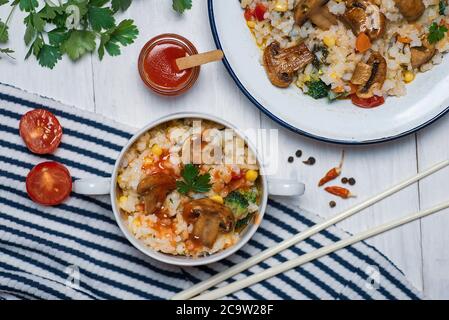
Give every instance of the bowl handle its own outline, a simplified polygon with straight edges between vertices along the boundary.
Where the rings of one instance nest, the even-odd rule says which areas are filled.
[[[275,196],[299,196],[304,194],[305,190],[305,186],[304,184],[294,180],[280,179],[268,179],[268,194]]]
[[[106,195],[110,193],[111,183],[111,178],[95,178],[93,179],[82,179],[74,181],[73,192],[84,195]]]

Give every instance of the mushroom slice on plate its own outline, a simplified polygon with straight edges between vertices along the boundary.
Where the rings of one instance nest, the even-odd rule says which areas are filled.
[[[299,0],[294,10],[294,12],[295,22],[300,26],[302,26],[309,18],[311,14],[315,13],[315,11],[326,4],[329,0]]]
[[[422,46],[420,47],[415,47],[411,48],[411,63],[413,68],[419,68],[423,65],[427,63],[433,58],[436,53],[436,49],[434,45],[429,43],[427,36],[424,36],[422,42]]]
[[[353,33],[357,36],[361,33],[365,33],[373,40],[380,38],[385,34],[387,21],[385,14],[381,13],[379,7],[370,1],[366,0],[350,0],[346,2],[347,9],[341,18],[343,22],[352,29]]]
[[[386,61],[382,55],[378,52],[373,52],[366,63],[359,62],[353,74],[351,81],[352,83],[360,86],[356,93],[358,97],[363,98],[370,98],[374,96],[374,91],[381,89],[386,79],[387,65]]]
[[[294,76],[296,72],[304,68],[314,60],[314,55],[307,47],[304,43],[285,49],[281,49],[279,42],[275,41],[265,48],[264,54],[263,56],[264,66],[269,78],[273,85],[282,88],[288,87],[293,81]]]
[[[318,9],[310,15],[310,21],[315,25],[322,30],[326,30],[325,31],[330,29],[332,25],[337,25],[338,23],[337,17],[330,12],[328,7],[326,6],[322,6],[322,7]]]
[[[408,22],[413,22],[419,19],[423,14],[425,10],[425,6],[423,1],[421,0],[394,0],[395,3],[398,9]]]
[[[183,214],[184,219],[190,223],[193,223],[193,229],[192,234],[195,240],[199,241],[203,245],[207,247],[212,248],[220,233],[229,233],[234,229],[235,223],[235,218],[230,209],[223,205],[215,202],[209,199],[200,199],[191,201],[185,204]]]
[[[145,204],[145,210],[147,214],[151,214],[160,209],[169,193],[176,189],[176,181],[174,177],[164,173],[156,173],[147,176],[140,181],[137,188],[137,193],[142,196],[143,196]]]

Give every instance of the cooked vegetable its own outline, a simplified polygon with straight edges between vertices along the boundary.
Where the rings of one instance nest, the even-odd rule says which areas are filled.
[[[293,81],[294,76],[296,72],[304,68],[313,61],[314,57],[313,53],[310,51],[304,43],[285,49],[281,49],[279,42],[275,41],[265,48],[264,54],[263,56],[264,66],[268,76],[273,85],[283,88],[288,87]]]
[[[346,3],[347,9],[342,17],[343,21],[352,29],[353,33],[357,36],[362,33],[366,33],[372,41],[382,37],[386,30],[387,19],[384,14],[380,12],[379,7],[366,0],[348,0]]]
[[[210,179],[210,174],[208,173],[201,175],[199,173],[199,168],[192,164],[186,164],[181,174],[184,181],[177,181],[176,184],[177,190],[182,194],[186,194],[192,191],[199,193],[204,193],[208,192],[211,188]]]
[[[429,28],[428,40],[430,44],[434,44],[438,42],[443,39],[444,39],[445,35],[448,31],[448,28],[444,25],[438,25],[435,21]]]
[[[160,209],[162,206],[168,194],[172,191],[176,189],[176,181],[174,177],[164,173],[155,173],[147,176],[140,181],[137,187],[137,193],[144,197],[145,206],[145,210],[147,214],[151,214]]]
[[[365,99],[370,98],[374,96],[374,91],[381,89],[386,79],[387,69],[387,64],[385,58],[378,52],[373,52],[369,58],[366,63],[361,62],[357,65],[352,78],[351,83],[355,85],[360,85],[360,86],[356,93],[358,97]]]
[[[425,10],[425,6],[423,1],[421,0],[394,0],[397,7],[401,13],[405,18],[408,22],[413,22],[419,19],[423,14]]]
[[[316,10],[320,8],[326,4],[329,0],[300,0],[297,4],[294,11],[295,21],[299,26],[301,26],[309,19],[310,15],[316,12]]]
[[[351,97],[351,99],[353,104],[359,107],[368,109],[377,107],[382,105],[386,102],[385,101],[384,97],[380,96],[375,96],[368,98],[361,98],[354,94]]]
[[[310,15],[310,21],[315,25],[322,30],[329,30],[332,26],[337,24],[338,22],[337,17],[328,10],[330,9],[326,6],[322,6],[322,7],[318,9]]]
[[[356,50],[361,53],[363,53],[369,50],[371,47],[372,46],[370,38],[364,33],[360,33],[357,37],[356,42]]]
[[[436,53],[436,49],[434,44],[431,44],[427,36],[422,39],[422,46],[420,47],[415,47],[411,48],[411,61],[412,67],[416,69],[427,63],[433,58]]]
[[[237,220],[241,219],[247,215],[248,211],[249,202],[247,198],[241,193],[237,191],[233,191],[225,198],[224,203],[228,208],[230,208]]]
[[[201,199],[197,200],[193,200],[185,204],[183,214],[186,221],[193,222],[193,229],[192,234],[194,239],[198,240],[205,246],[211,248],[215,242],[220,233],[229,233],[234,229],[235,219],[233,214],[230,209],[223,205],[215,202],[210,199]]]
[[[441,15],[445,15],[445,13],[447,6],[446,0],[440,0],[439,5],[439,14]]]
[[[305,93],[315,99],[319,99],[327,97],[330,89],[330,86],[326,85],[321,79],[318,79],[307,82],[306,81],[307,88],[308,86],[308,91]]]
[[[248,214],[245,218],[237,221],[235,226],[235,230],[238,232],[242,231],[253,219],[254,218],[256,213],[254,213],[256,212]]]

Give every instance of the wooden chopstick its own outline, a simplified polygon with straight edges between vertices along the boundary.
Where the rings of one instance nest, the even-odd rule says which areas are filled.
[[[420,180],[448,166],[449,159],[433,166],[430,168],[374,196],[351,208],[308,229],[303,232],[299,233],[291,238],[285,240],[273,247],[269,248],[239,264],[236,265],[222,272],[179,293],[172,297],[173,300],[182,300],[191,298],[218,284],[227,279],[243,271],[300,242],[325,229],[363,210],[403,189]]]
[[[195,300],[208,300],[217,299],[247,287],[286,271],[297,267],[316,259],[341,249],[358,242],[380,234],[416,220],[430,215],[445,209],[449,208],[449,200],[434,207],[427,210],[421,211],[412,215],[397,219],[393,221],[365,231],[361,233],[339,241],[331,245],[323,247],[319,249],[263,271],[248,277],[234,282],[228,285],[193,298]]]

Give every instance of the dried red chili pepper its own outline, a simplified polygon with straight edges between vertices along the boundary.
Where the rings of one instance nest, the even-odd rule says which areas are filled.
[[[344,160],[344,156],[345,154],[343,149],[342,154],[342,155],[339,166],[334,168],[333,168],[327,172],[325,176],[319,181],[318,186],[320,187],[327,183],[328,182],[333,180],[340,176]]]
[[[336,186],[332,186],[330,187],[326,187],[325,190],[326,191],[329,193],[344,199],[347,199],[353,197],[355,196],[349,191],[351,190],[344,188]]]

